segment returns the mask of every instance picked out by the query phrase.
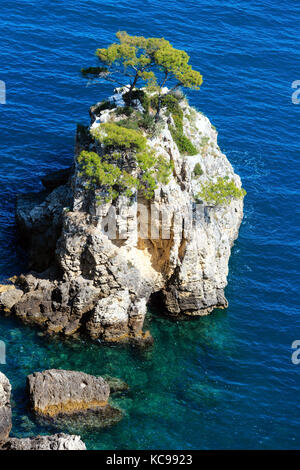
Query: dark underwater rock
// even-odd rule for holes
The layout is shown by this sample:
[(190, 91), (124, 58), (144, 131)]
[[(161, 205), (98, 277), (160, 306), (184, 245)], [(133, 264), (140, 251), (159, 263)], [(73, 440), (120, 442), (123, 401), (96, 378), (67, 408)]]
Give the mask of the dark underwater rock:
[(107, 404), (106, 406), (95, 409), (88, 409), (83, 411), (75, 412), (71, 414), (64, 413), (60, 413), (54, 416), (44, 416), (40, 415), (36, 416), (36, 420), (39, 425), (44, 426), (51, 427), (55, 432), (62, 431), (73, 434), (77, 434), (84, 433), (88, 431), (92, 432), (96, 430), (113, 426), (123, 419), (124, 413), (120, 408)]
[(110, 388), (110, 392), (111, 394), (119, 392), (124, 392), (129, 390), (129, 385), (125, 382), (122, 380), (118, 378), (105, 375), (103, 377), (105, 381), (109, 384)]

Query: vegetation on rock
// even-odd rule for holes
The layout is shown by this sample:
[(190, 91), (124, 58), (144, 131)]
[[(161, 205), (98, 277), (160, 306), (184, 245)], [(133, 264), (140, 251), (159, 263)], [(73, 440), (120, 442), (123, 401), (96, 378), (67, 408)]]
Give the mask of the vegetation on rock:
[(220, 205), (224, 206), (230, 204), (232, 199), (238, 199), (242, 198), (246, 195), (246, 191), (242, 188), (238, 188), (233, 180), (229, 180), (228, 177), (218, 177), (216, 184), (212, 182), (207, 182), (203, 184), (200, 191), (195, 197), (215, 206)]
[[(177, 97), (171, 94), (166, 94), (161, 97), (161, 108), (166, 108), (167, 112), (171, 115), (173, 119), (174, 125), (169, 124), (169, 129), (174, 140), (181, 154), (188, 155), (195, 155), (199, 152), (188, 138), (183, 132), (183, 112), (179, 102), (182, 97)], [(155, 95), (151, 100), (151, 105), (154, 107), (158, 107), (157, 103), (159, 99), (159, 95)]]
[[(158, 183), (167, 184), (173, 168), (173, 164), (160, 155), (156, 155), (154, 151), (147, 146), (147, 140), (140, 131), (122, 126), (116, 123), (104, 123), (90, 132), (94, 138), (103, 144), (106, 154), (101, 156), (94, 152), (82, 151), (78, 157), (78, 161), (80, 168), (81, 176), (87, 179), (87, 189), (102, 189), (105, 195), (101, 199), (107, 201), (114, 200), (120, 195), (131, 197), (139, 190), (146, 199), (150, 199), (154, 196), (154, 191), (157, 187)], [(129, 161), (131, 164), (124, 168)], [(131, 165), (131, 170), (126, 168)]]
[(145, 149), (147, 140), (139, 131), (121, 126), (116, 123), (112, 122), (106, 122), (108, 123), (103, 123), (98, 127), (91, 130), (92, 136), (99, 142), (103, 144), (105, 148), (110, 149), (117, 148), (123, 150), (135, 149), (140, 151)]
[(200, 163), (196, 163), (194, 167), (193, 174), (195, 178), (196, 178), (200, 177), (203, 173), (202, 167), (201, 167)]

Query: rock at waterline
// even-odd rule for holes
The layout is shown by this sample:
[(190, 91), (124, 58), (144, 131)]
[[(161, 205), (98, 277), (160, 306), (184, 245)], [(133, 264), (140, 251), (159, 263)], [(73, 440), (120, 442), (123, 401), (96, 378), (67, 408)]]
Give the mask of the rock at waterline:
[(22, 290), (17, 288), (13, 285), (7, 284), (9, 285), (0, 285), (0, 305), (4, 311), (4, 312), (9, 313), (12, 307), (20, 300), (23, 295), (23, 291)]
[(54, 426), (69, 429), (81, 429), (110, 426), (121, 419), (123, 415), (122, 411), (110, 405), (108, 401), (110, 394), (110, 385), (101, 377), (96, 377), (82, 372), (52, 369), (32, 374), (27, 377), (27, 387), (29, 395), (30, 407), (40, 421), (47, 421)]

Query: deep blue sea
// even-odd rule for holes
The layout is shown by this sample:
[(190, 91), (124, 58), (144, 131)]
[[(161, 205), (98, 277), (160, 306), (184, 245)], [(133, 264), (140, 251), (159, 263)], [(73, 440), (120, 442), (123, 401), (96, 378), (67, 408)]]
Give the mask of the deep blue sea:
[(300, 366), (291, 362), (291, 343), (300, 337), (298, 268), (299, 260), (299, 130), (300, 106), (292, 103), (292, 82), (300, 79), (300, 5), (297, 1), (262, 0), (209, 1), (123, 0), (82, 0), (46, 1), (46, 0), (1, 2), (0, 80), (6, 83), (7, 103), (0, 106), (0, 280), (26, 269), (26, 258), (18, 245), (14, 222), (14, 206), (16, 193), (42, 189), (39, 177), (48, 171), (68, 166), (72, 162), (76, 122), (88, 123), (88, 107), (112, 93), (111, 84), (87, 86), (79, 72), (81, 67), (95, 64), (94, 51), (113, 42), (115, 32), (126, 29), (130, 34), (164, 37), (189, 53), (193, 66), (203, 74), (204, 82), (200, 91), (188, 93), (190, 103), (204, 112), (218, 129), (220, 146), (242, 178), (246, 190), (245, 215), (230, 261), (229, 283), (226, 292), (230, 304), (228, 309), (191, 322), (172, 322), (149, 311), (149, 325), (155, 340), (154, 348), (146, 352), (120, 347), (102, 347), (88, 342), (66, 341), (41, 337), (39, 332), (7, 318), (0, 318), (0, 339), (7, 344), (7, 364), (0, 367), (13, 383), (14, 420), (12, 434), (19, 437), (50, 431), (37, 426), (26, 410), (25, 379), (30, 372), (51, 368), (72, 368), (95, 374), (104, 373), (121, 377), (131, 385), (130, 394), (116, 400), (126, 415), (119, 425), (90, 434), (82, 430), (81, 434), (89, 449), (294, 449), (300, 447), (300, 415), (299, 402)]

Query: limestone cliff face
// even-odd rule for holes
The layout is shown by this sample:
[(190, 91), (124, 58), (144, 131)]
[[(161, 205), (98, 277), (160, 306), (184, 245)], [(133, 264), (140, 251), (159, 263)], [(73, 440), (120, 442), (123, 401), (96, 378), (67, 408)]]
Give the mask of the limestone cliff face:
[[(242, 182), (217, 144), (217, 133), (207, 117), (190, 107), (186, 101), (181, 100), (184, 133), (198, 150), (198, 155), (182, 157), (171, 135), (172, 117), (163, 112), (159, 130), (154, 137), (148, 138), (148, 145), (173, 162), (174, 169), (169, 184), (157, 186), (153, 200), (147, 201), (138, 195), (129, 203), (122, 195), (113, 205), (114, 217), (111, 212), (112, 206), (108, 203), (99, 203), (99, 192), (87, 191), (75, 159), (73, 172), (66, 186), (61, 186), (46, 194), (47, 199), (32, 206), (19, 203), (18, 217), (23, 227), (29, 228), (40, 219), (47, 228), (40, 230), (39, 247), (44, 234), (53, 247), (53, 239), (61, 229), (55, 250), (55, 267), (39, 275), (35, 273), (20, 277), (16, 283), (16, 303), (12, 302), (13, 293), (10, 289), (0, 295), (0, 301), (4, 309), (12, 311), (25, 322), (44, 325), (49, 332), (57, 332), (68, 335), (84, 330), (91, 338), (103, 341), (150, 341), (150, 335), (142, 331), (147, 305), (155, 293), (162, 308), (167, 314), (178, 317), (205, 315), (217, 307), (222, 309), (228, 305), (223, 293), (227, 282), (228, 264), (232, 245), (237, 236), (243, 213), (243, 200), (234, 198), (227, 206), (210, 206), (204, 201), (197, 200), (197, 196), (204, 182), (215, 181), (219, 177), (228, 177), (240, 188)], [(102, 152), (100, 148), (83, 132), (79, 130), (76, 141), (76, 157), (82, 149)], [(92, 115), (92, 127), (96, 127), (115, 118), (114, 108)], [(109, 230), (113, 217), (116, 229), (114, 237)], [(202, 169), (197, 177), (194, 172), (196, 163)], [(49, 226), (53, 226), (53, 232), (49, 231)]]

